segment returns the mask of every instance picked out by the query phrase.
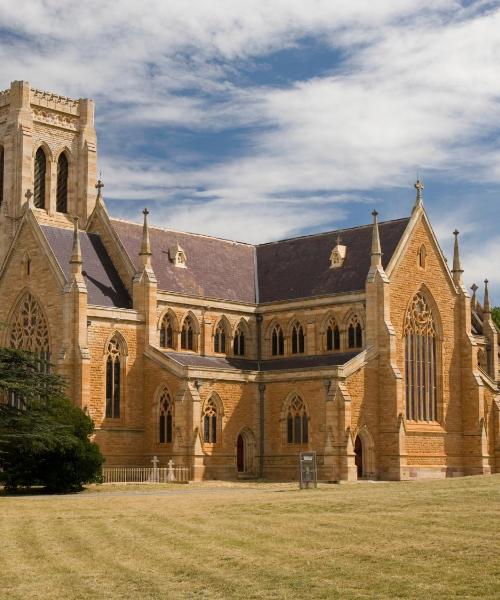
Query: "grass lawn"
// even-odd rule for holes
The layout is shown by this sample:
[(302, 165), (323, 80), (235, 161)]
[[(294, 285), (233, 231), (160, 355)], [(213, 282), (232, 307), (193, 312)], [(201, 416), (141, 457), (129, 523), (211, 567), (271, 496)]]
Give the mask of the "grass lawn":
[(315, 490), (300, 491), (292, 484), (191, 484), (187, 486), (101, 486), (77, 495), (0, 498), (0, 597), (12, 599), (41, 598), (65, 599), (136, 598), (161, 599), (237, 598), (442, 599), (500, 599), (500, 475), (442, 481), (324, 485)]

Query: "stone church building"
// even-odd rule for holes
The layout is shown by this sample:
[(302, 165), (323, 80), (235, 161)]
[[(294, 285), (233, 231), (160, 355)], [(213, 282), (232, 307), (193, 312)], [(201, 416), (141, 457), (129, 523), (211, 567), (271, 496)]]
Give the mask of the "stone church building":
[(479, 298), (464, 288), (457, 236), (450, 270), (426, 215), (421, 182), (416, 183), (416, 200), (407, 218), (379, 223), (376, 211), (366, 226), (254, 245), (148, 226), (146, 209), (140, 224), (111, 218), (105, 206), (101, 183), (96, 181), (96, 141), (92, 100), (76, 100), (31, 88), (27, 82), (15, 81), (0, 97), (0, 344), (40, 352), (68, 379), (68, 394), (96, 423), (96, 437), (109, 465), (149, 465), (154, 454), (164, 467), (168, 460), (189, 467), (192, 479), (258, 477), (280, 480), (297, 479), (299, 452), (316, 451), (320, 480), (399, 479), (485, 474), (500, 471), (499, 384), (499, 339), (492, 319), (487, 283)]

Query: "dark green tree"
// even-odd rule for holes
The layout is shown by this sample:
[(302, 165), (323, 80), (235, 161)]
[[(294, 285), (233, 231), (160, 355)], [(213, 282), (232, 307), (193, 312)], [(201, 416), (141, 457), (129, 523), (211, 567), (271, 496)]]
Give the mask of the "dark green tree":
[(492, 316), (493, 320), (499, 329), (500, 329), (500, 307), (496, 307), (492, 309)]
[(65, 394), (65, 380), (59, 375), (48, 370), (47, 366), (35, 356), (20, 350), (0, 348), (0, 391), (3, 401), (0, 405), (0, 479), (7, 491), (14, 491), (20, 487), (43, 486), (50, 492), (68, 492), (81, 490), (83, 484), (100, 481), (101, 468), (104, 460), (97, 445), (90, 440), (94, 429), (92, 419), (80, 409), (72, 404)]

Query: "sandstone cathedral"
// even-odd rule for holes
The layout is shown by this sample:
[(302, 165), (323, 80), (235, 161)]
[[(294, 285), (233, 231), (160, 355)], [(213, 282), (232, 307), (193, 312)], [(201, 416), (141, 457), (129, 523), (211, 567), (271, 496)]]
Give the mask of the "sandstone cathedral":
[(17, 81), (0, 94), (0, 299), (0, 344), (39, 353), (67, 378), (69, 397), (94, 419), (97, 440), (109, 465), (149, 465), (152, 456), (189, 468), (191, 479), (261, 477), (277, 480), (297, 479), (299, 452), (316, 451), (320, 480), (403, 479), (484, 474), (500, 471), (499, 334), (492, 320), (487, 281), (479, 299), (475, 285), (470, 296), (463, 282), (457, 231), (451, 270), (440, 248), (425, 211), (421, 182), (416, 183), (416, 200), (409, 217), (380, 223), (374, 210), (369, 225), (255, 245), (149, 226), (147, 209), (140, 224), (111, 218), (104, 203), (101, 181), (96, 183), (96, 138), (92, 101), (73, 99), (31, 88), (27, 82)]

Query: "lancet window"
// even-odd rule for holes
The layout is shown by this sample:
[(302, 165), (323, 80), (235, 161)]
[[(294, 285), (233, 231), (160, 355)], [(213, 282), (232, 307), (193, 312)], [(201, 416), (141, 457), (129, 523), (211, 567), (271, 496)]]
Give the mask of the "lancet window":
[(174, 349), (174, 330), (171, 317), (169, 315), (165, 315), (162, 320), (160, 328), (160, 347)]
[(295, 396), (289, 403), (287, 414), (287, 444), (303, 444), (308, 443), (308, 417), (306, 408), (302, 400), (299, 396)]
[(106, 362), (106, 407), (105, 414), (106, 418), (119, 418), (121, 411), (122, 381), (122, 372), (123, 354), (120, 342), (116, 335), (108, 343), (107, 347)]
[(159, 405), (159, 439), (160, 443), (172, 443), (173, 439), (173, 401), (168, 391), (164, 390), (160, 396)]
[(272, 329), (272, 338), (271, 342), (272, 348), (271, 347), (272, 356), (279, 356), (284, 355), (284, 337), (282, 329), (278, 324)]
[(214, 353), (226, 353), (226, 334), (224, 326), (222, 322), (218, 322), (220, 323), (217, 325), (214, 337)]
[(181, 348), (187, 350), (194, 350), (194, 328), (191, 317), (189, 315), (184, 321), (182, 328), (181, 335)]
[(328, 323), (326, 334), (326, 351), (340, 350), (340, 331), (335, 319), (332, 318)]
[(203, 422), (203, 439), (205, 443), (217, 443), (217, 421), (218, 417), (216, 404), (214, 400), (210, 399), (206, 404), (204, 411)]
[(292, 346), (291, 350), (292, 354), (304, 353), (305, 349), (305, 338), (303, 328), (299, 323), (295, 323), (292, 329)]
[(348, 327), (348, 345), (349, 349), (353, 349), (362, 348), (362, 343), (363, 338), (362, 331), (362, 327), (357, 316), (354, 316), (351, 320)]
[(63, 152), (59, 157), (57, 165), (57, 181), (56, 204), (56, 208), (57, 212), (66, 213), (68, 212), (68, 181), (69, 169), (68, 160), (66, 154)]
[(405, 319), (405, 369), (406, 391), (406, 416), (408, 420), (431, 421), (437, 421), (437, 373), (438, 347), (435, 322), (432, 311), (426, 299), (422, 294), (418, 292), (412, 300)]
[(44, 209), (45, 207), (46, 172), (46, 158), (44, 150), (40, 147), (37, 151), (35, 156), (34, 175), (34, 196), (33, 201), (36, 208)]
[(233, 349), (234, 355), (239, 356), (245, 356), (245, 334), (239, 326), (235, 333), (233, 343)]

